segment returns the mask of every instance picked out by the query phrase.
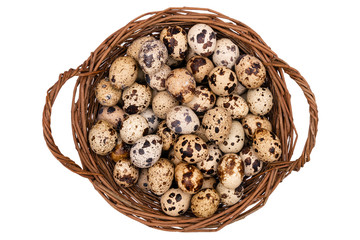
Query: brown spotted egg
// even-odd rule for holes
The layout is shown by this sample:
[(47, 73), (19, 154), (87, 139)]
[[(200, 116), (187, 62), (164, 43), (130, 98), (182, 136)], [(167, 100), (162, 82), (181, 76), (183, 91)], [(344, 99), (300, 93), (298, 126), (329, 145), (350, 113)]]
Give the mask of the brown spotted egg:
[(248, 146), (242, 149), (240, 153), (240, 157), (241, 157), (244, 163), (244, 168), (245, 176), (252, 176), (258, 173), (262, 170), (263, 166), (263, 162), (262, 161), (258, 159), (257, 155), (253, 148), (254, 147)]
[(134, 143), (143, 136), (148, 134), (149, 129), (149, 125), (146, 119), (138, 114), (133, 114), (135, 115), (129, 115), (127, 119), (125, 119), (120, 130), (120, 136), (123, 141), (128, 144), (132, 144)]
[(235, 73), (228, 68), (223, 66), (220, 66), (215, 68), (210, 72), (209, 77), (209, 85), (212, 91), (217, 95), (222, 96), (226, 96), (232, 93), (235, 89), (237, 87), (238, 81), (236, 77)]
[(214, 30), (209, 26), (205, 24), (197, 24), (193, 26), (189, 29), (188, 36), (188, 42), (191, 49), (193, 49), (196, 54), (207, 57), (211, 55), (214, 51), (216, 46), (216, 34)]
[(202, 121), (202, 125), (205, 130), (205, 135), (209, 141), (214, 141), (217, 143), (222, 143), (229, 134), (231, 129), (232, 119), (231, 120), (231, 115), (228, 111), (223, 108), (219, 107), (215, 107), (215, 108), (208, 110), (205, 114)]
[(140, 113), (147, 109), (151, 102), (151, 95), (152, 93), (149, 86), (140, 84), (139, 83), (135, 83), (130, 86), (123, 91), (122, 99), (123, 101), (123, 108), (127, 114), (135, 114)]
[(258, 87), (260, 88), (253, 89), (249, 89), (247, 92), (247, 100), (250, 112), (256, 115), (260, 115), (261, 116), (266, 114), (270, 112), (272, 108), (273, 104), (273, 96), (271, 92), (268, 88), (262, 87)]
[(244, 130), (242, 124), (238, 121), (232, 121), (231, 129), (229, 134), (224, 140), (224, 142), (220, 143), (219, 146), (220, 150), (224, 153), (237, 153), (243, 148), (245, 139), (245, 135)]
[(209, 75), (210, 72), (214, 69), (214, 65), (211, 60), (205, 57), (201, 56), (194, 56), (188, 60), (186, 67), (187, 69), (194, 77), (196, 82), (199, 83), (207, 83)]
[(159, 159), (161, 155), (162, 149), (162, 140), (159, 136), (155, 135), (148, 135), (143, 137), (142, 137), (135, 142), (132, 146), (130, 150), (130, 157), (131, 161), (136, 167), (143, 168), (148, 168), (154, 165)]
[(244, 175), (244, 164), (240, 156), (236, 154), (230, 153), (229, 154), (225, 154), (222, 158), (218, 166), (218, 173), (219, 181), (227, 188), (234, 189), (239, 186), (242, 182)]
[(132, 57), (126, 56), (121, 56), (123, 57), (118, 57), (111, 65), (109, 72), (109, 78), (113, 84), (117, 89), (123, 89), (126, 87), (130, 86), (136, 81), (138, 74), (138, 66), (136, 62)]
[(279, 159), (282, 153), (281, 144), (280, 140), (279, 139), (274, 133), (262, 128), (260, 128), (255, 131), (253, 138), (253, 147), (255, 152), (259, 159), (265, 162), (273, 162)]
[(148, 85), (153, 89), (154, 89), (158, 91), (162, 91), (166, 90), (165, 84), (166, 80), (170, 74), (171, 72), (171, 68), (167, 65), (163, 65), (158, 71), (150, 75), (148, 74), (145, 75), (145, 79)]
[(208, 157), (204, 160), (200, 162), (197, 163), (197, 166), (201, 172), (202, 172), (205, 177), (215, 176), (217, 174), (217, 170), (218, 164), (219, 163), (222, 156), (222, 153), (219, 148), (218, 145), (214, 144), (210, 144), (209, 146), (208, 144), (208, 153), (209, 151)]
[(112, 151), (112, 150), (116, 145), (118, 137), (118, 133), (116, 131), (112, 126), (112, 125), (105, 121), (101, 120), (92, 126), (92, 127), (89, 132), (89, 136), (88, 136), (90, 147), (96, 154), (102, 155), (106, 155)]
[(166, 123), (168, 127), (176, 133), (179, 134), (190, 134), (199, 129), (200, 123), (198, 116), (188, 107), (184, 106), (174, 106), (167, 114), (166, 119)]
[(108, 78), (103, 78), (105, 79), (102, 79), (96, 84), (95, 89), (95, 95), (100, 104), (104, 106), (114, 106), (118, 103), (121, 98), (122, 91), (117, 89), (113, 86)]
[(222, 107), (230, 112), (233, 119), (239, 119), (244, 117), (248, 114), (249, 110), (249, 108), (245, 99), (244, 99), (240, 96), (235, 94), (231, 94), (227, 96), (218, 97), (216, 104), (217, 106)]
[(178, 136), (174, 131), (167, 127), (166, 120), (165, 120), (161, 122), (160, 123), (158, 127), (157, 135), (161, 137), (163, 144), (163, 150), (166, 151), (170, 149), (174, 144)]
[(266, 70), (262, 62), (257, 58), (253, 56), (249, 55), (241, 55), (237, 60), (236, 62), (235, 69), (236, 74), (240, 83), (246, 87), (246, 88), (251, 89), (260, 87), (265, 81), (266, 75)]
[(127, 55), (133, 58), (137, 61), (139, 61), (139, 53), (142, 45), (146, 42), (150, 40), (154, 40), (156, 39), (152, 36), (145, 36), (143, 37), (142, 37), (135, 39), (127, 49)]
[(271, 123), (268, 119), (263, 116), (258, 116), (250, 113), (244, 117), (241, 121), (242, 124), (246, 135), (248, 137), (251, 139), (253, 138), (253, 134), (255, 133), (256, 129), (261, 128), (268, 129), (266, 130), (272, 131), (272, 127)]
[(165, 45), (159, 40), (149, 40), (145, 42), (144, 42), (140, 49), (139, 54), (139, 64), (143, 71), (147, 74), (153, 74), (159, 70), (167, 61), (168, 57), (168, 53)]
[(122, 159), (115, 164), (113, 172), (113, 176), (115, 181), (117, 185), (124, 187), (130, 187), (136, 184), (137, 181), (139, 176), (139, 169), (134, 166), (128, 159)]
[(152, 109), (157, 117), (161, 119), (165, 119), (167, 114), (170, 110), (171, 109), (176, 106), (180, 104), (179, 103), (171, 94), (166, 91), (159, 91), (154, 97), (152, 101)]
[(168, 160), (164, 158), (160, 158), (154, 165), (149, 168), (148, 173), (148, 178), (150, 189), (153, 193), (157, 195), (161, 195), (168, 191), (171, 186), (174, 176), (174, 165)]
[(122, 159), (129, 159), (130, 155), (130, 145), (127, 144), (122, 141), (121, 138), (118, 138), (117, 143), (115, 147), (110, 154), (110, 158), (115, 162), (116, 162)]
[(174, 146), (175, 157), (182, 160), (192, 164), (195, 163), (203, 161), (208, 158), (208, 148), (206, 143), (199, 137), (195, 135), (189, 134), (187, 135), (181, 135), (177, 140)]
[(217, 210), (220, 203), (220, 197), (216, 190), (212, 188), (206, 188), (208, 189), (203, 189), (193, 196), (191, 200), (191, 210), (194, 214), (195, 216), (205, 218), (211, 217)]
[(151, 134), (156, 132), (159, 124), (159, 118), (156, 116), (151, 107), (148, 108), (139, 115), (143, 116), (146, 119), (149, 125), (149, 132), (147, 133)]
[(172, 71), (168, 77), (165, 83), (166, 88), (168, 92), (172, 94), (176, 100), (182, 103), (186, 103), (191, 101), (194, 96), (195, 89), (196, 87), (196, 83), (194, 78), (191, 73), (184, 68), (177, 68)]
[(142, 168), (144, 169), (139, 169), (140, 171), (139, 177), (137, 183), (138, 187), (144, 191), (149, 191), (150, 189), (148, 178), (148, 168)]
[(111, 107), (103, 106), (99, 109), (97, 119), (106, 121), (111, 124), (114, 128), (118, 130), (121, 126), (126, 116), (126, 113), (119, 107), (115, 105), (116, 106), (109, 106)]
[(223, 184), (219, 183), (216, 188), (216, 189), (220, 196), (220, 199), (221, 203), (227, 206), (231, 206), (239, 202), (243, 194), (244, 188), (240, 185), (234, 189), (230, 189), (225, 187)]
[(181, 189), (176, 189), (172, 188), (167, 191), (167, 192), (163, 194), (160, 201), (161, 203), (161, 208), (164, 213), (170, 216), (178, 216), (184, 214), (188, 209), (190, 205), (191, 195), (191, 194), (183, 192)]
[(193, 99), (189, 102), (184, 104), (185, 106), (189, 107), (196, 112), (204, 112), (210, 109), (215, 105), (216, 97), (214, 93), (208, 88), (204, 86), (197, 86), (195, 90)]
[(199, 169), (195, 166), (187, 163), (181, 163), (176, 166), (175, 171), (175, 179), (177, 183), (179, 188), (183, 191), (187, 193), (193, 194), (200, 190), (203, 184), (203, 176)]
[(240, 52), (238, 46), (233, 43), (230, 39), (226, 38), (222, 38), (222, 39), (217, 40), (215, 49), (214, 53), (212, 57), (213, 61), (216, 66), (224, 66), (231, 69), (235, 64), (240, 54)]
[(204, 179), (202, 189), (211, 188), (215, 189), (216, 185), (217, 185), (217, 182), (215, 178), (213, 177), (204, 177)]
[(187, 35), (185, 30), (179, 26), (170, 26), (168, 27), (163, 29), (160, 34), (160, 39), (164, 44), (166, 47), (168, 51), (169, 56), (176, 60), (184, 60), (185, 58), (188, 47), (187, 40)]

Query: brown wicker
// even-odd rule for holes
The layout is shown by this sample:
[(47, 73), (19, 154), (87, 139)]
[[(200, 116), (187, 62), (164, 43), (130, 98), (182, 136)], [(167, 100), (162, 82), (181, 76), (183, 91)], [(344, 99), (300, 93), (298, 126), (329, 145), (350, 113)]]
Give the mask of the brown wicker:
[[(294, 170), (299, 171), (310, 158), (310, 154), (315, 144), (318, 120), (318, 113), (315, 97), (308, 84), (298, 71), (279, 58), (265, 43), (257, 33), (239, 21), (209, 9), (183, 7), (185, 8), (170, 8), (162, 11), (147, 13), (135, 19), (108, 37), (90, 56), (85, 62), (75, 69), (71, 69), (59, 75), (58, 81), (47, 91), (46, 102), (43, 113), (43, 132), (45, 140), (52, 154), (67, 168), (83, 177), (88, 178), (100, 195), (114, 208), (127, 216), (148, 226), (162, 230), (191, 232), (198, 231), (217, 231), (229, 224), (243, 218), (264, 206), (268, 198), (282, 180)], [(158, 197), (150, 193), (146, 193), (137, 187), (127, 188), (118, 187), (113, 180), (112, 176), (113, 162), (107, 158), (96, 155), (89, 148), (87, 137), (89, 128), (93, 125), (99, 105), (95, 99), (93, 87), (96, 82), (108, 74), (109, 67), (115, 58), (125, 54), (127, 48), (134, 39), (145, 35), (152, 34), (157, 37), (162, 28), (169, 25), (179, 25), (186, 29), (197, 23), (204, 23), (209, 25), (217, 32), (219, 37), (228, 37), (238, 44), (242, 52), (256, 56), (262, 60), (267, 70), (267, 83), (274, 96), (275, 103), (270, 117), (275, 133), (281, 138), (283, 154), (281, 160), (267, 165), (263, 172), (245, 181), (245, 190), (242, 200), (234, 206), (219, 208), (216, 214), (209, 218), (197, 218), (189, 211), (185, 215), (178, 217), (167, 216), (160, 210)], [(60, 90), (65, 83), (74, 76), (78, 77), (74, 88), (71, 112), (71, 117), (73, 137), (81, 162), (81, 166), (62, 154), (53, 140), (50, 123), (51, 119), (52, 107)], [(286, 86), (284, 73), (288, 74), (298, 85), (303, 92), (308, 102), (310, 119), (307, 139), (301, 155), (298, 159), (290, 161), (297, 141), (298, 135), (294, 125), (289, 91)]]

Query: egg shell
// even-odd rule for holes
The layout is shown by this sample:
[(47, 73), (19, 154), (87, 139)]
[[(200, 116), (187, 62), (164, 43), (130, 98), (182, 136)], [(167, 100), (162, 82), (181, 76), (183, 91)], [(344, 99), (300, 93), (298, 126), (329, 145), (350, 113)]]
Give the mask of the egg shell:
[(222, 66), (218, 66), (213, 69), (210, 73), (208, 82), (211, 89), (216, 95), (222, 96), (226, 96), (232, 93), (233, 93), (237, 86), (238, 82), (237, 78), (234, 72), (230, 69), (226, 67)]
[(159, 136), (152, 134), (154, 135), (149, 135), (142, 137), (135, 142), (132, 146), (130, 152), (130, 157), (131, 161), (136, 167), (143, 168), (148, 168), (154, 165), (159, 159), (161, 155), (162, 149), (162, 140)]
[(205, 135), (208, 139), (210, 141), (214, 141), (217, 143), (222, 143), (229, 134), (231, 129), (232, 119), (231, 120), (231, 115), (228, 111), (223, 108), (219, 107), (215, 107), (215, 108), (208, 110), (205, 114), (202, 120), (202, 126), (204, 127), (205, 131)]
[(111, 65), (109, 72), (109, 78), (114, 86), (118, 89), (123, 89), (126, 87), (130, 86), (135, 82), (138, 75), (138, 66), (136, 62), (132, 57), (126, 56), (121, 56), (114, 60), (114, 61)]
[(188, 135), (183, 135), (179, 136), (174, 146), (175, 157), (182, 160), (192, 164), (195, 163), (205, 160), (208, 156), (208, 148), (206, 143), (199, 137), (195, 135), (191, 134), (186, 134)]
[(147, 133), (151, 134), (156, 132), (159, 124), (160, 123), (159, 119), (155, 114), (152, 109), (150, 107), (141, 113), (139, 114), (142, 116), (146, 119), (149, 125), (149, 132)]
[(259, 160), (257, 155), (252, 146), (246, 146), (241, 150), (240, 155), (244, 163), (244, 170), (245, 176), (251, 176), (255, 175), (261, 171), (263, 167), (263, 162), (260, 160)]
[(215, 178), (213, 177), (204, 177), (203, 186), (202, 184), (202, 189), (211, 188), (215, 189), (216, 185), (217, 187), (217, 182)]
[(139, 64), (143, 71), (147, 74), (153, 74), (159, 70), (167, 61), (168, 57), (168, 52), (165, 45), (159, 40), (149, 40), (145, 42), (144, 42), (141, 47), (139, 53)]
[(208, 88), (204, 86), (199, 86), (195, 88), (194, 96), (190, 102), (184, 104), (184, 106), (186, 106), (190, 108), (196, 112), (204, 112), (212, 108), (215, 104), (216, 99), (216, 95)]
[(111, 124), (116, 130), (120, 129), (121, 126), (123, 121), (125, 120), (127, 114), (119, 107), (115, 105), (116, 106), (109, 106), (111, 107), (103, 106), (99, 109), (97, 119), (99, 120), (103, 120)]
[(250, 113), (244, 117), (241, 121), (242, 124), (246, 135), (248, 137), (251, 139), (253, 138), (253, 134), (255, 133), (256, 129), (261, 128), (268, 129), (266, 130), (272, 131), (272, 127), (271, 123), (268, 119), (263, 116), (258, 116)]
[(235, 69), (236, 74), (240, 83), (244, 86), (249, 89), (252, 89), (260, 87), (265, 81), (266, 77), (266, 70), (262, 62), (257, 58), (253, 56), (249, 55), (241, 55), (237, 60), (236, 62)]
[(171, 69), (168, 65), (163, 65), (158, 71), (150, 75), (148, 74), (145, 75), (145, 79), (147, 84), (153, 89), (157, 90), (158, 91), (162, 91), (166, 90), (165, 83), (172, 70)]
[(178, 158), (175, 156), (175, 152), (173, 148), (169, 151), (168, 158), (176, 167), (179, 163), (184, 162), (183, 160)]
[(120, 139), (122, 138), (118, 138), (117, 143), (115, 147), (110, 154), (110, 158), (115, 162), (116, 162), (122, 159), (129, 159), (130, 157), (130, 145), (127, 144)]
[(150, 40), (154, 40), (156, 39), (152, 36), (143, 36), (145, 37), (136, 38), (127, 49), (127, 55), (133, 58), (137, 61), (139, 61), (139, 53), (142, 45), (146, 42)]
[(179, 105), (179, 103), (171, 94), (166, 91), (161, 91), (156, 94), (152, 101), (152, 108), (156, 116), (160, 118), (161, 119), (165, 119), (167, 114), (170, 110), (172, 108)]
[(144, 169), (139, 169), (140, 172), (139, 177), (137, 183), (138, 187), (144, 191), (150, 191), (150, 188), (148, 178), (148, 168), (142, 168)]
[(191, 198), (191, 194), (186, 193), (179, 189), (172, 188), (167, 191), (167, 192), (163, 194), (160, 200), (161, 204), (161, 208), (165, 214), (169, 215), (170, 216), (178, 216), (184, 214), (188, 209), (190, 205)]
[(197, 163), (197, 166), (202, 173), (203, 173), (204, 177), (216, 176), (217, 172), (217, 168), (219, 163), (222, 156), (223, 155), (218, 146), (219, 145), (214, 144), (210, 144), (209, 146), (208, 144), (208, 153), (209, 151), (208, 157), (204, 160), (200, 162)]
[(123, 98), (123, 108), (127, 114), (135, 114), (140, 113), (146, 109), (147, 109), (151, 102), (151, 94), (152, 94), (149, 86), (140, 84), (138, 83), (134, 83), (123, 91), (122, 100)]
[[(240, 96), (246, 92), (247, 90), (247, 88), (243, 86), (240, 82), (238, 82), (236, 87), (233, 93), (234, 94), (236, 94)], [(245, 100), (246, 98), (245, 96), (245, 98), (243, 97)]]
[(203, 24), (196, 24), (189, 29), (188, 36), (188, 42), (189, 46), (193, 49), (196, 54), (207, 57), (211, 55), (214, 51), (216, 46), (216, 33), (209, 25)]
[(166, 88), (168, 92), (172, 94), (176, 100), (182, 103), (186, 103), (191, 101), (194, 96), (195, 89), (196, 87), (196, 83), (194, 78), (191, 73), (184, 68), (179, 68), (172, 70), (172, 71), (169, 75), (165, 83)]
[(242, 149), (244, 145), (245, 135), (244, 130), (242, 124), (238, 121), (232, 121), (231, 129), (229, 134), (224, 140), (224, 142), (220, 143), (219, 146), (220, 150), (224, 153), (237, 153)]
[(206, 188), (208, 189), (203, 189), (193, 196), (191, 200), (191, 210), (194, 214), (195, 216), (200, 217), (207, 218), (212, 216), (217, 210), (220, 203), (220, 197), (216, 190), (211, 188)]
[(177, 183), (179, 188), (183, 191), (187, 193), (193, 194), (200, 190), (203, 184), (203, 176), (199, 169), (197, 168), (193, 165), (186, 163), (181, 163), (176, 166), (175, 171), (175, 179)]
[(221, 203), (227, 206), (231, 206), (239, 202), (243, 194), (244, 188), (240, 185), (234, 189), (230, 189), (225, 187), (223, 184), (219, 183), (217, 184), (216, 190), (219, 194)]
[(259, 159), (265, 162), (273, 162), (278, 160), (282, 154), (281, 143), (279, 139), (274, 133), (262, 128), (260, 128), (255, 131), (253, 139), (253, 147), (255, 152)]
[(255, 89), (251, 89), (247, 91), (247, 100), (250, 112), (256, 115), (264, 115), (270, 112), (273, 106), (273, 96), (271, 92), (268, 88), (262, 87), (260, 87)]
[(101, 155), (106, 155), (112, 151), (112, 150), (116, 145), (118, 137), (118, 135), (116, 131), (112, 126), (112, 125), (105, 121), (101, 120), (92, 126), (92, 127), (89, 132), (89, 138), (88, 136), (90, 147), (96, 154)]
[(170, 26), (168, 27), (163, 29), (160, 34), (160, 39), (164, 44), (166, 47), (168, 51), (169, 56), (176, 60), (184, 60), (185, 58), (188, 47), (187, 40), (187, 35), (185, 30), (179, 26)]
[(143, 136), (148, 134), (149, 129), (149, 125), (146, 119), (138, 114), (133, 114), (135, 115), (129, 115), (124, 121), (120, 130), (120, 136), (123, 141), (128, 144), (132, 144), (134, 143)]
[(236, 154), (230, 153), (226, 154), (222, 157), (220, 162), (218, 166), (218, 173), (219, 181), (227, 188), (234, 189), (240, 185), (244, 176), (244, 164), (240, 156)]
[(174, 106), (167, 114), (166, 119), (166, 123), (168, 127), (176, 133), (179, 134), (190, 134), (194, 132), (198, 129), (200, 125), (200, 121), (196, 114), (188, 107), (184, 106)]
[(233, 43), (230, 39), (226, 38), (223, 38), (216, 41), (216, 45), (213, 56), (212, 57), (213, 61), (216, 66), (224, 66), (231, 69), (235, 64), (240, 55), (240, 52), (238, 46)]
[(249, 110), (249, 108), (245, 99), (244, 99), (240, 96), (235, 94), (231, 94), (227, 96), (218, 97), (217, 101), (216, 102), (216, 106), (222, 107), (230, 112), (233, 119), (240, 119), (244, 117), (248, 114)]
[(211, 60), (205, 57), (201, 56), (197, 56), (195, 55), (187, 61), (186, 67), (189, 72), (194, 76), (196, 82), (199, 83), (207, 83), (209, 75), (209, 74), (214, 68), (215, 67)]
[(160, 158), (153, 166), (149, 168), (148, 173), (148, 177), (150, 189), (153, 193), (157, 195), (161, 195), (165, 193), (171, 187), (172, 181), (174, 177), (174, 165), (168, 160), (164, 158)]
[(136, 184), (137, 181), (139, 176), (139, 170), (127, 159), (122, 159), (117, 162), (114, 167), (113, 174), (114, 179), (117, 185), (124, 187), (130, 187)]
[(122, 91), (117, 89), (113, 86), (108, 78), (103, 78), (105, 79), (102, 79), (96, 84), (95, 89), (95, 95), (100, 104), (104, 106), (114, 106), (118, 103), (121, 98)]

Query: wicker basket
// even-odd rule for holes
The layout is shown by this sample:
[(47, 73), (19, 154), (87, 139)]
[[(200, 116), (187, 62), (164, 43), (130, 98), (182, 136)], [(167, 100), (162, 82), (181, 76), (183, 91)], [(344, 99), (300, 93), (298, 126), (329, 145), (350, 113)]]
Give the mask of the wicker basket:
[[(111, 206), (123, 214), (148, 226), (167, 231), (217, 231), (229, 224), (243, 218), (264, 206), (268, 198), (282, 180), (294, 170), (299, 171), (310, 158), (310, 154), (314, 146), (317, 132), (318, 114), (315, 98), (308, 84), (298, 71), (279, 58), (252, 29), (240, 22), (215, 11), (207, 9), (183, 7), (185, 8), (170, 8), (162, 11), (147, 13), (135, 19), (108, 37), (90, 56), (85, 62), (75, 69), (71, 69), (59, 75), (58, 81), (47, 91), (46, 102), (43, 113), (43, 131), (45, 140), (51, 152), (66, 168), (90, 180), (94, 187)], [(269, 117), (275, 131), (282, 143), (282, 158), (276, 162), (267, 164), (264, 170), (259, 174), (246, 180), (244, 194), (241, 201), (230, 207), (222, 207), (210, 218), (197, 218), (190, 211), (183, 216), (173, 217), (165, 215), (160, 209), (159, 197), (150, 193), (146, 193), (137, 187), (127, 188), (122, 188), (116, 185), (112, 176), (113, 162), (107, 158), (95, 154), (91, 151), (87, 140), (89, 128), (93, 125), (99, 105), (95, 100), (93, 86), (99, 80), (107, 75), (111, 63), (118, 57), (125, 54), (127, 48), (133, 40), (139, 37), (151, 34), (157, 38), (161, 29), (169, 25), (179, 25), (187, 30), (196, 23), (204, 23), (209, 25), (217, 32), (219, 37), (227, 37), (234, 41), (239, 47), (242, 52), (256, 56), (261, 59), (267, 69), (267, 79), (266, 83), (274, 95), (274, 107)], [(60, 90), (65, 83), (74, 76), (78, 77), (75, 85), (72, 102), (71, 115), (73, 139), (81, 161), (81, 166), (62, 154), (55, 143), (50, 128), (52, 107)], [(309, 105), (310, 120), (307, 139), (301, 155), (298, 159), (291, 161), (298, 135), (294, 126), (290, 96), (286, 86), (284, 73), (288, 74), (298, 85), (302, 90)]]

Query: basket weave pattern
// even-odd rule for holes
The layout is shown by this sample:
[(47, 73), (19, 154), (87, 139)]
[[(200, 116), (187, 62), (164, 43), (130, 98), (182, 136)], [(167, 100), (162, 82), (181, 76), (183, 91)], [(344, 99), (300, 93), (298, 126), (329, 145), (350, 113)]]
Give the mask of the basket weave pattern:
[[(43, 132), (46, 143), (53, 155), (67, 168), (83, 177), (88, 178), (100, 195), (115, 209), (133, 219), (154, 228), (170, 231), (217, 231), (229, 224), (243, 218), (264, 206), (268, 198), (282, 180), (293, 171), (299, 171), (310, 158), (310, 154), (314, 146), (317, 132), (318, 114), (315, 97), (306, 81), (298, 71), (279, 58), (252, 29), (240, 22), (210, 9), (190, 8), (170, 8), (162, 11), (147, 13), (135, 19), (108, 37), (90, 56), (86, 61), (75, 69), (71, 69), (59, 75), (59, 79), (47, 92), (46, 101), (43, 113)], [(125, 54), (127, 48), (135, 38), (151, 34), (157, 37), (163, 28), (170, 25), (178, 25), (187, 30), (196, 23), (206, 23), (215, 30), (220, 38), (225, 37), (229, 38), (237, 44), (243, 53), (253, 55), (261, 59), (267, 69), (267, 79), (266, 83), (274, 95), (274, 105), (269, 117), (274, 131), (281, 141), (283, 154), (279, 161), (267, 164), (262, 172), (246, 180), (244, 194), (240, 202), (230, 207), (220, 207), (216, 214), (209, 218), (197, 218), (190, 212), (178, 217), (166, 216), (160, 209), (159, 197), (150, 193), (146, 193), (137, 187), (123, 188), (116, 185), (111, 174), (115, 163), (111, 159), (97, 155), (90, 150), (87, 137), (89, 130), (96, 120), (96, 115), (99, 105), (95, 98), (93, 87), (100, 79), (107, 76), (110, 65), (116, 58)], [(51, 124), (52, 107), (61, 88), (70, 78), (77, 77), (74, 89), (71, 110), (71, 117), (73, 137), (81, 162), (81, 166), (62, 154), (52, 137)], [(300, 157), (291, 161), (298, 135), (294, 125), (290, 97), (285, 81), (285, 73), (299, 85), (308, 103), (310, 118), (307, 139)]]

